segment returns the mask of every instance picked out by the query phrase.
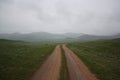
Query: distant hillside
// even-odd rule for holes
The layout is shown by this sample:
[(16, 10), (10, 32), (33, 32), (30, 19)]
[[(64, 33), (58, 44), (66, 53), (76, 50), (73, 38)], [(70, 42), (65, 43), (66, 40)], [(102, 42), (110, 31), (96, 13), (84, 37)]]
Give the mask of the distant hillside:
[(0, 34), (0, 38), (3, 39), (17, 40), (30, 41), (39, 41), (51, 39), (54, 37), (55, 39), (54, 35), (48, 33), (42, 32), (36, 32), (36, 33), (22, 34), (17, 33), (9, 34)]
[(0, 39), (4, 39), (15, 40), (30, 41), (54, 41), (52, 40), (56, 41), (69, 40), (89, 40), (104, 39), (109, 39), (116, 38), (120, 38), (120, 34), (119, 34), (112, 36), (98, 36), (86, 34), (80, 33), (69, 33), (59, 34), (55, 34), (44, 32), (36, 32), (32, 33), (22, 34), (18, 33), (6, 34), (0, 34)]
[(79, 36), (80, 41), (81, 40), (91, 40), (104, 39), (109, 39), (120, 38), (120, 34), (118, 34), (110, 36), (101, 36), (93, 35), (85, 34), (81, 36)]

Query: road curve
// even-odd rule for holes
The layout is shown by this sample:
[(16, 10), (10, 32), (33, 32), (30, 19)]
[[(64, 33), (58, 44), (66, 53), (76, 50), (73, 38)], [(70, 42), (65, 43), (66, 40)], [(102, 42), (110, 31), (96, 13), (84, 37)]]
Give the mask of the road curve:
[(59, 74), (60, 74), (61, 60), (61, 50), (59, 45), (58, 44), (53, 52), (43, 64), (35, 73), (30, 80), (59, 80), (60, 76)]
[(65, 56), (66, 58), (68, 71), (70, 79), (71, 80), (98, 80), (90, 71), (80, 59), (68, 48), (67, 49), (66, 45), (62, 45), (62, 49), (63, 48), (65, 52)]

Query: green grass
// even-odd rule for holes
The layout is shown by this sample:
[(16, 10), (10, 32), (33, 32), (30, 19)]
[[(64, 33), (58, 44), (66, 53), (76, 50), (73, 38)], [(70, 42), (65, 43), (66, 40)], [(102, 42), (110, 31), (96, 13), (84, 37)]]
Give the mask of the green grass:
[(102, 40), (87, 42), (82, 42), (84, 43), (78, 42), (68, 43), (68, 45), (67, 46), (73, 50), (83, 61), (89, 68), (92, 72), (96, 74), (97, 77), (101, 80), (120, 80), (120, 39), (115, 39), (111, 40)]
[(68, 75), (67, 67), (66, 60), (63, 48), (62, 49), (62, 45), (61, 47), (62, 58), (62, 62), (60, 63), (62, 63), (60, 75), (60, 80), (69, 80)]
[(36, 67), (40, 65), (44, 59), (46, 59), (48, 55), (52, 52), (55, 46), (55, 44), (34, 44), (25, 42), (17, 41), (4, 40), (0, 40), (0, 80), (24, 80), (29, 77), (32, 73), (33, 72), (35, 71)]

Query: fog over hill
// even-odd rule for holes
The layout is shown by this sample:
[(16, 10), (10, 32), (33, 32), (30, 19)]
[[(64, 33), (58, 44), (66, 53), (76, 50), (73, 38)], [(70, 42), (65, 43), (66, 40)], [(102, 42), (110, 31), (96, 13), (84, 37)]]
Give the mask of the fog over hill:
[(28, 34), (15, 33), (7, 34), (3, 33), (5, 34), (0, 34), (0, 39), (4, 39), (15, 40), (30, 41), (51, 41), (56, 40), (54, 41), (67, 40), (82, 40), (82, 41), (86, 40), (90, 40), (103, 39), (109, 39), (116, 38), (120, 38), (120, 34), (118, 34), (110, 36), (100, 36), (87, 34), (79, 33), (68, 33), (60, 34), (56, 34), (45, 32), (36, 32), (32, 33), (26, 33)]
[(3, 33), (5, 34), (0, 34), (0, 38), (3, 39), (17, 40), (30, 41), (43, 41), (46, 40), (44, 41), (55, 40), (61, 40), (69, 38), (76, 38), (82, 35), (83, 34), (70, 33), (60, 34), (56, 34), (44, 32), (35, 32), (33, 33), (26, 33), (28, 34), (15, 33), (7, 34)]

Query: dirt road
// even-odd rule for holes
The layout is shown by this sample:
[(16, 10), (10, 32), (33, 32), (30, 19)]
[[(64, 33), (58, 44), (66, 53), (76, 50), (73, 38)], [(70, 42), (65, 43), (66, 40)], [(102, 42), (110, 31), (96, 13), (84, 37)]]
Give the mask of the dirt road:
[(58, 74), (60, 74), (61, 60), (61, 50), (59, 45), (57, 46), (56, 46), (55, 50), (53, 52), (43, 64), (32, 77), (30, 80), (59, 80), (60, 75)]
[[(59, 45), (58, 45), (53, 52), (43, 64), (34, 74), (30, 80), (59, 80), (60, 76), (61, 60), (61, 50)], [(98, 80), (90, 71), (80, 59), (68, 48), (67, 49), (66, 45), (62, 45), (62, 49), (63, 48), (65, 52), (65, 56), (67, 63), (68, 72), (69, 78), (71, 80)]]
[(65, 52), (65, 55), (67, 63), (68, 70), (69, 74), (70, 80), (98, 80), (90, 71), (80, 59), (68, 48), (67, 49), (66, 45), (64, 45), (62, 46)]

